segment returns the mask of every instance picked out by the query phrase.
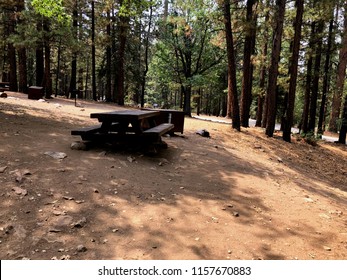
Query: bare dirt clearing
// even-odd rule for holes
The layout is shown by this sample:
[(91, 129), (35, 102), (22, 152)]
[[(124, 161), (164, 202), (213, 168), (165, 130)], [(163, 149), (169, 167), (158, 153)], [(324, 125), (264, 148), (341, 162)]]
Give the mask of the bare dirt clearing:
[[(0, 259), (347, 259), (347, 146), (321, 142), (314, 147), (302, 142), (286, 143), (279, 139), (265, 137), (261, 129), (253, 128), (245, 129), (240, 133), (232, 131), (229, 125), (186, 118), (184, 137), (165, 138), (169, 148), (152, 157), (145, 155), (140, 152), (106, 147), (96, 147), (88, 151), (70, 150), (71, 143), (81, 139), (70, 135), (71, 129), (96, 123), (88, 116), (93, 112), (114, 110), (115, 106), (97, 103), (83, 102), (81, 107), (74, 107), (74, 101), (58, 98), (44, 102), (28, 100), (25, 95), (9, 93), (9, 98), (0, 100), (0, 243)], [(54, 159), (45, 152), (63, 152), (68, 156), (63, 159)], [(194, 133), (199, 129), (208, 129), (212, 138), (204, 138)]]

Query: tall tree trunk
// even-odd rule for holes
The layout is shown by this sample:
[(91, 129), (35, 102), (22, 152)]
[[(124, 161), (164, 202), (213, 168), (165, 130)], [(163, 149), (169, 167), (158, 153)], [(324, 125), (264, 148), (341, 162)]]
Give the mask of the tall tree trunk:
[(112, 57), (112, 49), (111, 44), (112, 46), (111, 35), (111, 15), (109, 9), (107, 12), (107, 19), (108, 23), (107, 24), (107, 28), (106, 32), (108, 40), (107, 39), (106, 56), (106, 92), (105, 97), (106, 95), (106, 101), (110, 102), (112, 99), (111, 78), (112, 80), (112, 67), (111, 63)]
[[(7, 45), (7, 53), (9, 64), (9, 89), (12, 91), (18, 91), (17, 71), (17, 67), (16, 50), (13, 44), (14, 43), (9, 42)], [(8, 19), (8, 24), (6, 32), (7, 36), (8, 36), (12, 35), (15, 31), (16, 20), (15, 17), (15, 7), (11, 6), (9, 6), (7, 12), (6, 10), (7, 21)]]
[(8, 46), (8, 56), (10, 69), (9, 74), (9, 89), (12, 91), (18, 91), (17, 71), (16, 60), (16, 52), (15, 48), (12, 43), (9, 43)]
[(49, 36), (50, 28), (50, 24), (49, 19), (45, 19), (44, 22), (43, 26), (44, 32), (44, 48), (45, 60), (44, 58), (45, 63), (44, 82), (45, 92), (45, 96), (47, 99), (51, 98), (52, 93), (52, 89), (51, 68), (51, 56), (50, 41)]
[(141, 90), (141, 108), (143, 108), (144, 107), (145, 95), (146, 77), (149, 69), (148, 55), (149, 51), (149, 37), (151, 29), (152, 22), (153, 8), (151, 4), (150, 8), (150, 12), (149, 19), (148, 29), (145, 40), (145, 51), (144, 58), (145, 68), (143, 72)]
[[(264, 107), (265, 95), (264, 97), (265, 89), (266, 73), (267, 67), (266, 69), (265, 61), (261, 67), (260, 73), (260, 77), (259, 86), (261, 91), (258, 95), (256, 122), (256, 127), (260, 127), (262, 126), (263, 116)], [(265, 42), (263, 48), (263, 54), (262, 52), (263, 57), (266, 57), (267, 56), (267, 52), (268, 44), (269, 43)]]
[(58, 92), (60, 89), (59, 84), (60, 76), (60, 72), (61, 56), (61, 37), (59, 40), (57, 55), (57, 67), (56, 72), (55, 89), (55, 97), (57, 97), (58, 93)]
[(338, 142), (342, 144), (346, 144), (347, 125), (347, 96), (345, 96), (344, 106), (342, 118), (342, 124), (341, 129), (339, 134), (339, 138)]
[[(37, 43), (36, 50), (36, 86), (43, 86), (44, 72), (44, 57), (43, 44), (43, 40), (41, 39), (42, 40), (39, 39)], [(37, 25), (37, 30), (39, 34), (42, 33), (42, 22), (38, 22)], [(43, 36), (39, 36), (42, 38), (43, 38)]]
[(166, 22), (168, 15), (168, 0), (164, 0), (164, 14), (163, 18), (164, 22)]
[[(27, 76), (27, 59), (26, 48), (22, 46), (21, 45), (18, 49), (18, 58), (19, 66), (18, 64), (19, 72), (19, 90), (20, 92), (27, 93), (27, 83), (28, 85)], [(20, 14), (20, 15), (18, 19), (18, 24), (23, 24), (23, 21), (21, 13), (25, 10), (25, 5), (24, 0), (19, 0), (17, 5), (17, 9)]]
[(25, 93), (27, 93), (28, 89), (27, 84), (28, 84), (27, 79), (27, 61), (26, 48), (22, 47), (21, 46), (18, 50), (18, 54), (19, 70), (19, 91)]
[(276, 10), (274, 18), (276, 21), (273, 37), (272, 53), (271, 58), (271, 63), (269, 71), (269, 77), (267, 93), (267, 112), (266, 135), (272, 138), (274, 131), (276, 119), (277, 97), (276, 90), (277, 86), (278, 70), (281, 48), (282, 37), (285, 12), (285, 0), (276, 0)]
[[(256, 122), (256, 126), (265, 128), (266, 126), (266, 114), (263, 112), (267, 112), (267, 108), (265, 108), (266, 103), (267, 104), (265, 99), (266, 95), (266, 73), (268, 69), (266, 65), (266, 60), (268, 53), (268, 41), (269, 33), (267, 29), (265, 27), (264, 34), (264, 40), (262, 52), (262, 60), (261, 65), (259, 86), (261, 91), (258, 95), (257, 111)], [(269, 22), (269, 9), (268, 10), (265, 15), (265, 22)], [(270, 5), (269, 0), (267, 0), (265, 4), (265, 8), (269, 8), (269, 7)]]
[(325, 117), (326, 107), (326, 102), (328, 90), (329, 90), (330, 74), (331, 62), (330, 64), (331, 59), (332, 45), (333, 37), (334, 23), (333, 12), (331, 16), (332, 17), (329, 24), (329, 32), (327, 45), (326, 50), (326, 52), (324, 70), (324, 74), (322, 92), (322, 97), (319, 114), (318, 128), (318, 132), (316, 132), (320, 135), (323, 134), (324, 128)]
[(337, 121), (340, 116), (343, 92), (346, 73), (347, 57), (347, 4), (345, 1), (344, 10), (344, 28), (342, 42), (340, 51), (339, 56), (339, 62), (337, 71), (336, 84), (336, 89), (333, 96), (331, 112), (329, 124), (329, 131), (333, 132), (337, 132)]
[(95, 38), (95, 1), (92, 1), (92, 13), (91, 17), (92, 21), (92, 32), (91, 30), (92, 36), (92, 94), (93, 100), (97, 101), (96, 82), (96, 57)]
[(253, 66), (251, 58), (255, 51), (256, 24), (256, 16), (255, 7), (258, 0), (247, 0), (246, 31), (245, 41), (244, 46), (243, 69), (242, 89), (241, 98), (240, 114), (241, 122), (242, 127), (249, 127), (250, 109), (252, 99), (252, 86)]
[(297, 10), (296, 13), (296, 17), (294, 25), (295, 35), (294, 34), (293, 49), (290, 67), (290, 80), (288, 96), (288, 102), (287, 106), (284, 126), (283, 131), (283, 140), (288, 141), (286, 142), (291, 142), (291, 128), (293, 124), (293, 120), (295, 99), (297, 78), (298, 68), (298, 63), (300, 46), (301, 34), (301, 28), (304, 9), (304, 0), (296, 0), (296, 6)]
[[(118, 105), (124, 105), (125, 89), (124, 91), (125, 73), (125, 50), (127, 38), (127, 34), (129, 19), (128, 17), (122, 15), (121, 17), (120, 15), (119, 30), (119, 34), (118, 38), (119, 42), (118, 55), (118, 60), (117, 64), (118, 66), (116, 78), (116, 83), (117, 101)], [(124, 0), (120, 0), (120, 5), (122, 5)]]
[(308, 131), (309, 110), (310, 106), (311, 91), (312, 79), (313, 60), (314, 38), (316, 26), (316, 22), (312, 22), (311, 25), (311, 33), (310, 37), (309, 48), (312, 51), (309, 51), (308, 56), (306, 71), (306, 82), (305, 91), (304, 104), (300, 129), (305, 135)]
[(308, 130), (313, 132), (315, 131), (316, 119), (317, 108), (318, 92), (319, 88), (320, 68), (321, 64), (322, 48), (322, 34), (324, 27), (324, 21), (320, 20), (318, 24), (316, 35), (318, 36), (318, 41), (316, 41), (315, 59), (314, 66), (314, 75), (312, 83), (312, 88), (310, 104), (310, 110), (309, 117)]
[[(72, 94), (76, 94), (77, 84), (77, 51), (74, 49), (72, 52), (71, 72), (71, 76), (69, 89), (69, 93), (67, 93), (67, 96), (73, 97)], [(77, 0), (75, 0), (73, 9), (73, 13), (72, 17), (73, 19), (73, 23), (72, 27), (75, 40), (78, 40), (78, 10), (77, 4), (78, 6)]]
[(229, 104), (228, 109), (231, 105), (231, 111), (227, 113), (227, 115), (231, 114), (232, 120), (232, 127), (240, 132), (240, 116), (238, 98), (237, 88), (236, 73), (235, 50), (234, 51), (233, 35), (231, 23), (230, 4), (230, 0), (224, 0), (223, 7), (224, 19), (226, 38), (227, 49), (228, 65), (228, 102)]

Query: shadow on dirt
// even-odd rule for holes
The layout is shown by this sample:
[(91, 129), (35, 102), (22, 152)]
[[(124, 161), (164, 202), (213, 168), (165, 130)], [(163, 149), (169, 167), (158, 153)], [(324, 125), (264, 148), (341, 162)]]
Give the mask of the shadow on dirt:
[[(233, 246), (231, 258), (286, 259), (286, 252), (274, 252), (269, 244), (244, 245), (238, 244), (236, 229), (240, 235), (250, 227), (259, 232), (258, 239), (281, 240), (295, 233), (274, 226), (269, 222), (263, 223), (271, 209), (259, 196), (265, 190), (247, 187), (247, 178), (251, 177), (265, 182), (269, 176), (269, 170), (251, 160), (242, 159), (232, 152), (215, 145), (211, 139), (202, 138), (189, 131), (186, 138), (178, 137), (166, 139), (169, 148), (152, 157), (146, 155), (139, 151), (123, 151), (112, 148), (96, 147), (88, 151), (70, 150), (70, 144), (77, 139), (69, 135), (72, 128), (81, 125), (84, 121), (62, 116), (55, 120), (35, 116), (32, 111), (15, 107), (9, 107), (0, 111), (1, 130), (0, 151), (6, 155), (0, 159), (0, 167), (8, 167), (0, 175), (1, 194), (0, 237), (2, 242), (1, 259), (49, 259), (53, 258), (92, 259), (222, 259), (228, 258), (228, 248)], [(316, 175), (307, 174), (294, 162), (289, 166), (308, 180), (300, 185), (306, 189), (308, 183), (317, 180)], [(318, 240), (308, 233), (315, 230), (304, 224), (296, 236), (308, 232), (303, 238), (314, 241)], [(65, 153), (68, 157), (58, 160), (43, 154), (51, 150)], [(329, 190), (316, 189), (321, 194), (346, 203), (345, 199), (334, 196)], [(278, 143), (277, 155), (286, 159), (286, 154), (280, 153), (282, 143)], [(237, 245), (250, 252), (244, 256), (238, 252)], [(27, 194), (23, 195), (18, 188), (26, 190)], [(321, 182), (328, 179), (317, 177)], [(262, 209), (259, 213), (254, 209)]]

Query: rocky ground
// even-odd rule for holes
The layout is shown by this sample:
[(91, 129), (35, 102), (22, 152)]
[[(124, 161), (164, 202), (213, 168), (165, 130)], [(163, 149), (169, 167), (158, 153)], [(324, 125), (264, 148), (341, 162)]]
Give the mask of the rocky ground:
[[(91, 112), (115, 110), (115, 106), (105, 104), (81, 101), (75, 106), (74, 101), (58, 98), (45, 101), (28, 100), (24, 94), (8, 93), (8, 97), (0, 100), (0, 259), (234, 259), (347, 259), (347, 146), (321, 142), (315, 147), (295, 138), (291, 144), (282, 141), (279, 137), (267, 138), (260, 128), (243, 129), (241, 133), (233, 131), (228, 124), (218, 123), (186, 118), (184, 134), (164, 139), (169, 148), (154, 155), (148, 155), (140, 150), (121, 147), (97, 146), (85, 151), (71, 149), (71, 144), (81, 139), (70, 135), (71, 129), (96, 123), (89, 116)], [(200, 129), (207, 129), (212, 137), (206, 138), (195, 133)]]

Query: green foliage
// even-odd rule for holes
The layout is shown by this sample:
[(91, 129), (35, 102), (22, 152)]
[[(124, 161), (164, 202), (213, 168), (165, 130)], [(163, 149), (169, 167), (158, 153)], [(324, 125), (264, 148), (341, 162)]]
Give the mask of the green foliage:
[(65, 9), (63, 5), (63, 0), (32, 0), (31, 3), (32, 6), (37, 13), (43, 16), (48, 18), (57, 20), (58, 22), (68, 24), (70, 21), (71, 17), (67, 14), (66, 15)]
[(297, 138), (297, 140), (302, 140), (308, 144), (313, 146), (317, 146), (318, 142), (322, 137), (322, 135), (315, 134), (315, 133), (311, 131), (311, 132), (306, 133), (302, 133), (296, 136)]

